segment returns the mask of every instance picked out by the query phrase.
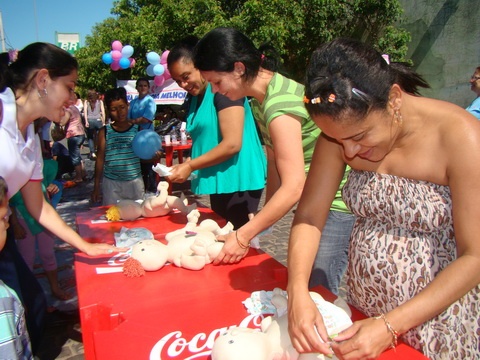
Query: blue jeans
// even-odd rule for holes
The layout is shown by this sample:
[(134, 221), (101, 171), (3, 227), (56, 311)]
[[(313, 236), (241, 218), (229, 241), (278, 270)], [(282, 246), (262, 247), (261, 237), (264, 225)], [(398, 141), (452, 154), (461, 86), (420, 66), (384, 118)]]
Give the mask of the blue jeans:
[(98, 132), (103, 126), (101, 119), (88, 119), (87, 122), (88, 120), (89, 127), (86, 128), (89, 148), (90, 154), (95, 153), (95, 147), (96, 143), (95, 138), (98, 133)]
[(322, 232), (320, 244), (314, 263), (309, 283), (310, 288), (321, 284), (335, 294), (338, 294), (338, 289), (345, 272), (348, 262), (348, 254), (349, 242), (355, 219), (354, 215), (337, 211), (330, 211), (327, 221)]
[(85, 135), (79, 135), (68, 138), (67, 143), (70, 157), (72, 164), (74, 167), (80, 165), (82, 160), (80, 148), (83, 143), (85, 139)]

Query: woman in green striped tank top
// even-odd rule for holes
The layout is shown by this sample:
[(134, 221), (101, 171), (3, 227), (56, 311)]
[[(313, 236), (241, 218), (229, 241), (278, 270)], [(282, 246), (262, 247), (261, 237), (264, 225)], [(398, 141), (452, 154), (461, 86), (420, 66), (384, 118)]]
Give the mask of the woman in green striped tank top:
[[(304, 86), (278, 73), (279, 58), (271, 46), (263, 45), (258, 49), (248, 37), (233, 28), (218, 28), (211, 31), (201, 39), (196, 48), (195, 65), (210, 83), (213, 92), (223, 94), (232, 99), (248, 96), (252, 98), (251, 104), (253, 113), (262, 133), (267, 152), (267, 175), (266, 202), (262, 209), (253, 219), (233, 233), (226, 236), (224, 249), (215, 260), (215, 263), (230, 263), (239, 261), (247, 254), (246, 250), (253, 238), (273, 225), (293, 208), (300, 198), (316, 144), (321, 131), (312, 120), (305, 108), (304, 99)], [(321, 284), (336, 294), (347, 265), (347, 251), (354, 217), (347, 209), (341, 198), (341, 188), (346, 178), (345, 174), (342, 183), (335, 196), (331, 198), (331, 211), (322, 232), (321, 242), (313, 268), (310, 286)]]

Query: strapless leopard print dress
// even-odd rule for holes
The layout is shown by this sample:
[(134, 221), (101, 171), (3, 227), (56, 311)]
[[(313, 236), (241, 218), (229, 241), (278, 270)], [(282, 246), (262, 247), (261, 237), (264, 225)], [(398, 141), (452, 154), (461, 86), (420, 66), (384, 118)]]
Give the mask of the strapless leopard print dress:
[[(370, 172), (352, 170), (343, 191), (343, 197), (347, 205), (356, 216), (356, 221), (352, 234), (349, 254), (350, 258), (347, 275), (348, 301), (370, 317), (385, 313), (410, 299), (422, 290), (436, 275), (456, 258), (456, 249), (453, 225), (451, 196), (449, 187), (425, 182)], [(480, 359), (480, 286), (477, 286), (435, 318), (403, 334), (401, 338), (406, 343), (422, 352), (431, 359)]]

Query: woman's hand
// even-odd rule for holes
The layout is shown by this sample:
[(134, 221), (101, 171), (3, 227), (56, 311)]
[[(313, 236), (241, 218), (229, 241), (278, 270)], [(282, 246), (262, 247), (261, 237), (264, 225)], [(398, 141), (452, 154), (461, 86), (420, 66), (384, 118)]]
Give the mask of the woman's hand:
[(331, 346), (336, 356), (340, 359), (350, 360), (359, 359), (376, 359), (380, 354), (391, 346), (393, 341), (393, 336), (389, 331), (383, 319), (371, 318), (355, 322), (351, 327), (341, 332), (338, 336), (334, 338)]
[(171, 171), (171, 175), (167, 177), (170, 182), (177, 183), (182, 183), (186, 181), (193, 171), (188, 161), (183, 163), (172, 166)]
[(87, 243), (87, 244), (83, 252), (88, 255), (91, 256), (96, 256), (112, 254), (116, 252), (124, 252), (128, 250), (128, 248), (120, 248), (113, 245), (111, 245), (104, 243)]
[(230, 233), (226, 235), (217, 236), (217, 241), (223, 241), (224, 245), (218, 256), (214, 259), (213, 264), (217, 265), (221, 263), (227, 264), (231, 264), (240, 262), (247, 254), (249, 249), (249, 241), (242, 239), (240, 235), (237, 231)]
[(332, 355), (333, 353), (330, 347), (328, 335), (320, 313), (307, 290), (306, 292), (299, 295), (289, 294), (288, 314), (289, 320), (289, 332), (292, 344), (299, 353), (305, 353), (316, 352), (327, 355)]

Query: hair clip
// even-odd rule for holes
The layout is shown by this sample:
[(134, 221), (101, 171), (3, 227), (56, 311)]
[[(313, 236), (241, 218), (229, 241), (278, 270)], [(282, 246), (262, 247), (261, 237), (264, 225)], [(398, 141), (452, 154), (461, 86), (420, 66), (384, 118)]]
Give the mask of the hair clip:
[(382, 54), (382, 57), (389, 66), (390, 64), (390, 59), (388, 54)]
[(18, 52), (20, 52), (16, 49), (12, 49), (8, 51), (9, 60), (9, 64), (14, 62), (16, 61), (18, 57)]
[(352, 88), (352, 93), (364, 101), (368, 102), (370, 101), (370, 97), (364, 92), (356, 88)]
[[(322, 103), (322, 101), (321, 97), (317, 97), (310, 99), (305, 96), (304, 95), (303, 102), (305, 103), (318, 104)], [(328, 98), (327, 99), (329, 103), (333, 103), (336, 99), (336, 95), (332, 93), (328, 96)]]

